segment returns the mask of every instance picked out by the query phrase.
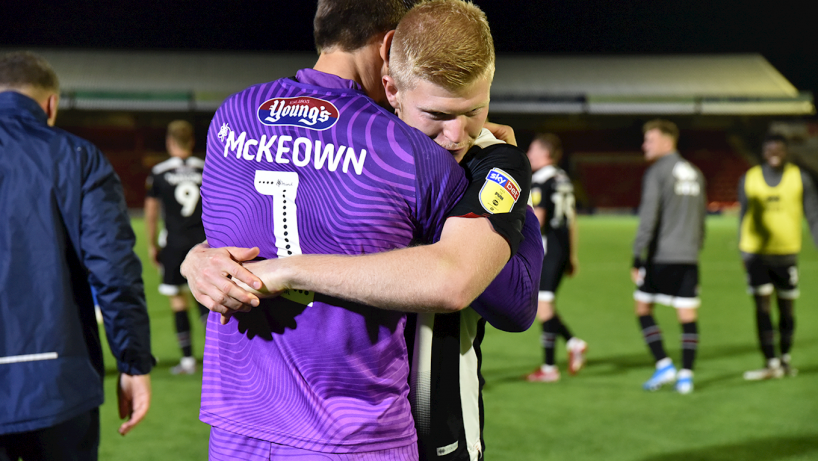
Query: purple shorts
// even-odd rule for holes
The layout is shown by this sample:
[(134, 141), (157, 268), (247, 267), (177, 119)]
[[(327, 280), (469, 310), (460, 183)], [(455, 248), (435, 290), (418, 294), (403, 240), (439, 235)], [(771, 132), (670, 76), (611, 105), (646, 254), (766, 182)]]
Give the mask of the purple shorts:
[(397, 448), (369, 452), (353, 453), (323, 453), (276, 444), (271, 442), (248, 437), (211, 427), (209, 446), (209, 461), (233, 461), (239, 459), (249, 461), (265, 461), (281, 459), (294, 460), (343, 461), (418, 461), (418, 451), (416, 443)]

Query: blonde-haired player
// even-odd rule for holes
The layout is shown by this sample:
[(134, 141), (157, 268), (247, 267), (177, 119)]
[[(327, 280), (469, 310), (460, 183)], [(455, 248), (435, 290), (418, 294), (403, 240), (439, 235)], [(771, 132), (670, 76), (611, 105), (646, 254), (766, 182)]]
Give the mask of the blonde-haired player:
[[(634, 293), (635, 309), (643, 337), (655, 360), (656, 369), (652, 376), (643, 386), (644, 390), (655, 391), (664, 385), (674, 383), (678, 393), (687, 394), (693, 391), (693, 368), (698, 345), (698, 309), (700, 305), (698, 294), (698, 257), (704, 241), (706, 208), (705, 182), (701, 171), (681, 157), (676, 149), (679, 133), (677, 126), (668, 120), (650, 120), (643, 126), (644, 140), (642, 147), (646, 160), (653, 163), (644, 174), (639, 211), (640, 222), (633, 246), (634, 261), (631, 276), (637, 287)], [(671, 358), (665, 354), (661, 332), (653, 317), (653, 308), (656, 303), (672, 306), (682, 327), (682, 368), (677, 372)]]
[[(522, 151), (498, 140), (483, 127), (486, 121), (495, 66), (493, 41), (486, 15), (472, 3), (458, 0), (438, 0), (419, 4), (403, 18), (397, 27), (390, 52), (388, 74), (383, 78), (387, 97), (401, 119), (422, 131), (451, 152), (467, 173), (471, 181), (469, 189), (449, 216), (468, 216), (467, 210), (482, 209), (496, 232), (505, 236), (516, 252), (515, 236), (524, 216), (525, 238), (516, 257), (527, 259), (529, 273), (514, 275), (504, 271), (470, 307), (454, 314), (418, 314), (414, 330), (407, 328), (412, 368), (410, 394), (418, 435), (421, 459), (467, 460), (481, 458), (485, 445), (482, 439), (481, 345), (486, 320), (499, 329), (518, 331), (530, 326), (542, 258), (538, 223), (532, 211), (526, 212), (526, 197), (508, 194), (515, 186), (520, 193), (530, 187), (530, 165)], [(503, 297), (511, 298), (514, 291), (528, 293), (528, 302), (503, 309)], [(522, 324), (507, 321), (511, 309), (527, 313)], [(498, 186), (498, 181), (507, 181), (506, 190)]]
[[(470, 183), (462, 199), (451, 209), (438, 243), (361, 256), (296, 255), (237, 266), (234, 260), (215, 259), (216, 250), (199, 247), (190, 253), (183, 267), (194, 290), (216, 312), (231, 313), (252, 300), (237, 285), (224, 288), (220, 275), (212, 279), (206, 274), (229, 273), (249, 286), (258, 281), (247, 269), (259, 276), (266, 288), (275, 293), (282, 288), (311, 291), (391, 310), (422, 313), (408, 318), (406, 330), (411, 363), (410, 397), (418, 434), (420, 459), (471, 460), (483, 457), (480, 348), (486, 321), (505, 331), (523, 331), (532, 324), (536, 310), (537, 285), (543, 253), (536, 216), (526, 206), (531, 177), (530, 166), (522, 151), (493, 137), (484, 127), (487, 116), (495, 59), (489, 26), (481, 9), (461, 0), (438, 0), (420, 4), (406, 14), (391, 39), (391, 50), (385, 58), (389, 73), (382, 78), (387, 99), (401, 119), (445, 147), (466, 171)], [(503, 268), (487, 289), (474, 274), (490, 274), (489, 280)], [(424, 44), (437, 50), (433, 55), (422, 48)], [(462, 233), (462, 226), (481, 226)], [(461, 295), (464, 282), (470, 294)], [(479, 235), (488, 230), (491, 240)], [(233, 252), (243, 254), (244, 250), (232, 248)]]
[[(187, 283), (180, 273), (180, 267), (185, 256), (192, 247), (204, 239), (200, 193), (204, 161), (194, 156), (193, 151), (195, 141), (193, 126), (186, 120), (174, 120), (167, 125), (166, 146), (170, 158), (154, 166), (147, 180), (147, 194), (144, 204), (145, 224), (150, 262), (160, 269), (163, 278), (158, 291), (169, 298), (171, 308), (174, 314), (174, 323), (178, 342), (182, 356), (179, 364), (171, 368), (171, 374), (193, 374), (196, 370), (196, 361), (192, 353), (191, 325), (188, 314)], [(205, 323), (208, 310), (199, 304), (199, 318)], [(164, 230), (158, 234), (160, 211), (164, 222)]]

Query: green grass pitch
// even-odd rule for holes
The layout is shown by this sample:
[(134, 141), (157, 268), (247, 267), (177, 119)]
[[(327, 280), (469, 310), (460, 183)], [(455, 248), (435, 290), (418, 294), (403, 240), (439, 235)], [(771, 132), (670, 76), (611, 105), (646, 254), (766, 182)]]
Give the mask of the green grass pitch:
[[(801, 373), (794, 378), (752, 383), (743, 381), (742, 372), (763, 365), (756, 342), (753, 309), (744, 284), (744, 275), (736, 248), (736, 217), (708, 217), (708, 233), (701, 264), (700, 343), (693, 394), (682, 396), (667, 388), (651, 394), (641, 390), (641, 385), (652, 373), (652, 361), (642, 339), (633, 313), (632, 286), (629, 280), (630, 249), (637, 222), (635, 217), (580, 217), (580, 271), (577, 278), (565, 280), (558, 295), (558, 311), (576, 335), (589, 343), (588, 365), (578, 376), (569, 376), (565, 370), (564, 342), (558, 342), (558, 361), (564, 377), (555, 384), (527, 383), (520, 378), (540, 364), (539, 324), (522, 334), (508, 334), (489, 328), (483, 345), (484, 359), (487, 460), (550, 460), (705, 461), (818, 460), (818, 253), (806, 233), (800, 262), (801, 296), (796, 305), (797, 328), (792, 360)], [(206, 460), (209, 427), (197, 420), (201, 376), (171, 376), (168, 369), (179, 361), (168, 300), (157, 293), (158, 276), (153, 266), (145, 265), (144, 273), (152, 330), (153, 353), (160, 361), (152, 375), (153, 397), (151, 409), (145, 421), (124, 438), (117, 434), (114, 360), (107, 355), (106, 403), (102, 408), (101, 460)], [(678, 365), (680, 358), (680, 329), (671, 308), (657, 305), (656, 318), (662, 328), (668, 352)], [(133, 220), (138, 239), (137, 251), (145, 261), (143, 221)], [(204, 330), (194, 322), (194, 347), (201, 358)]]

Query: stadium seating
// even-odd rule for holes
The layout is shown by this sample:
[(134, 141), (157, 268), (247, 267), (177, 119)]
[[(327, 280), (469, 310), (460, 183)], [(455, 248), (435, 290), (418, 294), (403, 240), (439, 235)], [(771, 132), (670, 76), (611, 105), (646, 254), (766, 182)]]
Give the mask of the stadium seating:
[[(580, 209), (593, 212), (616, 211), (630, 211), (639, 206), (642, 176), (647, 166), (639, 147), (639, 139), (623, 139), (630, 132), (623, 130), (599, 130), (594, 132), (560, 134), (568, 151), (567, 167), (577, 186)], [(680, 146), (681, 155), (701, 169), (707, 183), (708, 206), (712, 212), (737, 206), (737, 185), (741, 175), (751, 166), (747, 159), (731, 147), (723, 131), (684, 131)]]

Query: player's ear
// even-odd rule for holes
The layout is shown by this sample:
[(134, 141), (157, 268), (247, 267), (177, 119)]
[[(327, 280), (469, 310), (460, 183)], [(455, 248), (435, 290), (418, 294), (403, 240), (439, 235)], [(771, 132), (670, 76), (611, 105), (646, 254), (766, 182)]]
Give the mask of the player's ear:
[[(392, 41), (394, 36), (395, 30), (391, 30), (385, 34), (380, 45), (379, 52), (385, 66), (385, 70), (388, 69), (390, 53)], [(383, 73), (386, 74), (386, 72)]]
[(47, 98), (43, 106), (47, 116), (47, 122), (48, 126), (54, 126), (58, 110), (59, 100), (59, 95), (55, 93), (51, 93)]
[(389, 75), (385, 75), (382, 77), (382, 81), (387, 99), (391, 106), (397, 110), (399, 109), (398, 93), (399, 93), (398, 87), (397, 87), (393, 78)]

